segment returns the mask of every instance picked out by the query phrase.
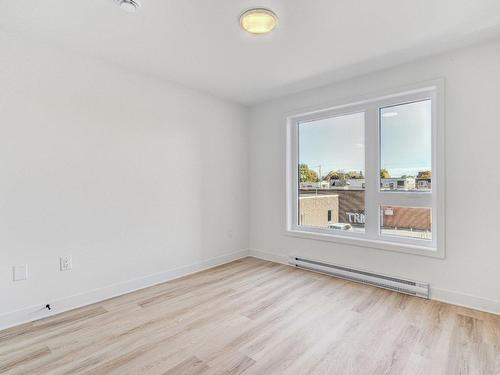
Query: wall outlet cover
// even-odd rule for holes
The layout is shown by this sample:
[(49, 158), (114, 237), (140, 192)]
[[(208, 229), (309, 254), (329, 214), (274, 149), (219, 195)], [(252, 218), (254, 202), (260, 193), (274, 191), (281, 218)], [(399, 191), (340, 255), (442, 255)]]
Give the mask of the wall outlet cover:
[(72, 269), (72, 260), (71, 256), (62, 256), (64, 257), (60, 257), (60, 270), (63, 271), (67, 271)]
[(13, 280), (16, 281), (20, 281), (27, 280), (28, 278), (28, 265), (26, 264), (24, 265), (18, 265), (13, 267)]

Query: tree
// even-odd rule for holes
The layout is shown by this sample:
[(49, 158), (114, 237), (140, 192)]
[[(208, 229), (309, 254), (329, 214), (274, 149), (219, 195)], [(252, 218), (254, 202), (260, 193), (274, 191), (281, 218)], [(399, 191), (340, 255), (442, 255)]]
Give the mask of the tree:
[(340, 171), (330, 171), (324, 178), (325, 181), (335, 180), (339, 180), (343, 178), (342, 177)]
[(391, 177), (389, 171), (387, 169), (383, 168), (380, 171), (380, 178), (389, 178)]
[(333, 170), (335, 171), (331, 171), (322, 179), (326, 181), (337, 180), (359, 179), (363, 179), (364, 177), (363, 171), (347, 171), (347, 172), (343, 170)]
[(430, 179), (432, 176), (432, 172), (430, 170), (427, 170), (423, 171), (419, 171), (417, 177), (419, 179)]
[(348, 178), (351, 179), (362, 179), (364, 178), (363, 171), (349, 171), (351, 172), (347, 172)]
[(299, 170), (300, 182), (319, 182), (319, 178), (317, 173), (313, 170), (309, 169), (308, 165), (306, 164), (300, 164), (299, 166)]

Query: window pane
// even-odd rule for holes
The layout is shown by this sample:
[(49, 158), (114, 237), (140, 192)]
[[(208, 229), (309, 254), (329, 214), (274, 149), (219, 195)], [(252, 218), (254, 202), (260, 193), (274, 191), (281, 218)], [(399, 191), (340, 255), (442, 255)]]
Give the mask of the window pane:
[(364, 113), (356, 113), (337, 117), (299, 123), (299, 184), (298, 225), (327, 228), (333, 231), (348, 232), (364, 232), (365, 214), (365, 190)]
[(381, 190), (413, 191), (431, 191), (432, 163), (432, 114), (431, 99), (416, 102), (387, 107), (380, 109), (380, 158), (381, 162), (380, 179)]
[(381, 220), (380, 221), (380, 227), (381, 235), (404, 237), (431, 240), (432, 238), (432, 212), (431, 208), (398, 207), (399, 206), (381, 206), (380, 211)]

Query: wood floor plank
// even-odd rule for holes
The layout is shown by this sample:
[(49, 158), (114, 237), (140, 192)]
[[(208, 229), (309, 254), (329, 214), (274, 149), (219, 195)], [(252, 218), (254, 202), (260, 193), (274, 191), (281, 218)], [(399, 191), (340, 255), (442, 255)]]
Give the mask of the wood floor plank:
[(3, 373), (15, 368), (23, 365), (27, 363), (32, 362), (42, 357), (50, 354), (50, 350), (46, 347), (43, 348), (28, 350), (20, 354), (11, 357), (7, 359), (2, 359), (0, 366), (0, 373)]
[(0, 374), (105, 375), (216, 374), (407, 374), (411, 375), (444, 374), (500, 374), (500, 316), (409, 296), (253, 258), (247, 258), (45, 319), (0, 332)]
[(165, 372), (164, 375), (194, 375), (202, 373), (210, 368), (205, 364), (201, 360), (194, 356), (192, 356), (171, 369)]

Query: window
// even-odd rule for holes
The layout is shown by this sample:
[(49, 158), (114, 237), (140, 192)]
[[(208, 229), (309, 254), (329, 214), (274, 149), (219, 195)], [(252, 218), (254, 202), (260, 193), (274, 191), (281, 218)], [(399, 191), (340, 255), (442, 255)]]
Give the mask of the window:
[(359, 218), (365, 211), (364, 202), (365, 198), (364, 177), (365, 162), (364, 143), (365, 114), (363, 112), (298, 123), (299, 158), (298, 215), (298, 224), (305, 227), (336, 228), (331, 224), (344, 223), (353, 224), (344, 230), (364, 232), (364, 221)]
[[(418, 189), (427, 189), (426, 185), (420, 183), (423, 178), (431, 179), (432, 173), (431, 159), (432, 155), (432, 104), (430, 99), (380, 108), (380, 149), (381, 179), (390, 181), (388, 185), (381, 184), (382, 190), (393, 190), (414, 191)], [(395, 186), (394, 181), (398, 182)]]
[(287, 232), (291, 235), (439, 257), (444, 255), (443, 133), (442, 82), (434, 82), (399, 93), (392, 93), (372, 99), (358, 101), (354, 103), (288, 117), (287, 156)]

